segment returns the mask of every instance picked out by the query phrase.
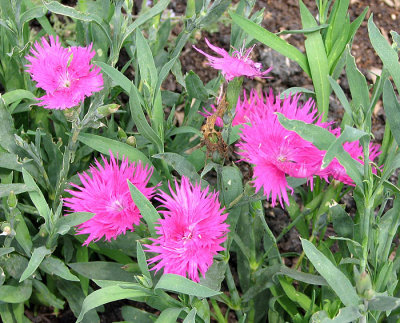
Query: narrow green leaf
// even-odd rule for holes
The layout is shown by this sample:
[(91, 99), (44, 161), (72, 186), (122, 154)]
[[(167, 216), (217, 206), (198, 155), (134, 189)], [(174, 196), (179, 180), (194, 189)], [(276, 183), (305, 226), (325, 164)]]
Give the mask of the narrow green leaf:
[(193, 308), (187, 315), (183, 322), (184, 323), (195, 323), (196, 313), (197, 315), (197, 309), (195, 308)]
[[(328, 80), (329, 70), (328, 61), (322, 37), (319, 31), (306, 35), (305, 46), (308, 60), (311, 72), (311, 76), (313, 83), (316, 95), (318, 110), (322, 115), (323, 119), (326, 120), (328, 115), (329, 105), (330, 85)], [(303, 28), (309, 28), (317, 26), (317, 24), (314, 18), (302, 1), (299, 1), (300, 6), (301, 20), (302, 20)]]
[(35, 248), (30, 259), (27, 267), (22, 274), (20, 279), (19, 282), (22, 282), (33, 274), (39, 266), (43, 260), (45, 256), (51, 254), (51, 251), (44, 246), (38, 248)]
[(347, 114), (353, 119), (353, 116), (351, 107), (349, 102), (348, 101), (344, 92), (338, 83), (330, 76), (328, 76), (328, 79), (332, 87), (332, 88), (339, 100)]
[(132, 198), (135, 203), (148, 226), (151, 234), (154, 238), (156, 235), (155, 224), (160, 218), (159, 214), (152, 204), (143, 194), (143, 193), (138, 190), (135, 185), (128, 181), (128, 183)]
[(286, 97), (291, 96), (292, 96), (297, 93), (303, 93), (313, 95), (315, 95), (315, 92), (311, 90), (301, 87), (292, 87), (290, 88), (285, 90), (280, 94), (280, 98), (283, 99)]
[(102, 72), (103, 72), (109, 76), (115, 84), (119, 86), (128, 94), (130, 93), (132, 85), (132, 82), (123, 74), (115, 68), (103, 62), (97, 61), (93, 62), (101, 68)]
[(94, 213), (84, 212), (77, 212), (75, 213), (71, 213), (59, 218), (56, 223), (55, 226), (55, 232), (62, 235), (68, 233), (71, 228), (72, 227), (80, 224), (89, 220), (95, 215)]
[(28, 186), (26, 184), (22, 184), (17, 183), (13, 184), (0, 184), (0, 197), (5, 197), (9, 196), (12, 191), (15, 194), (20, 194), (28, 191), (32, 191), (32, 189)]
[(9, 105), (20, 100), (27, 99), (33, 101), (35, 101), (35, 97), (32, 92), (25, 90), (21, 89), (17, 89), (6, 93), (2, 95), (4, 101), (6, 105)]
[(0, 248), (0, 257), (4, 255), (6, 255), (13, 252), (15, 249), (12, 247), (8, 247), (10, 248)]
[(284, 291), (287, 297), (294, 302), (300, 305), (301, 308), (306, 311), (312, 308), (314, 312), (317, 308), (316, 305), (312, 303), (311, 299), (306, 295), (296, 290), (293, 285), (288, 282), (287, 281), (284, 277), (279, 277), (278, 279), (282, 288)]
[(146, 83), (150, 86), (152, 93), (155, 89), (156, 82), (158, 77), (156, 68), (151, 50), (147, 42), (142, 33), (139, 29), (136, 29), (136, 51), (140, 73), (142, 81)]
[(143, 275), (146, 276), (151, 282), (151, 276), (149, 271), (148, 266), (146, 259), (146, 257), (141, 244), (138, 240), (137, 243), (137, 259), (139, 267)]
[(55, 275), (69, 281), (79, 281), (79, 280), (75, 275), (71, 274), (71, 273), (65, 263), (58, 258), (54, 257), (55, 256), (51, 256), (46, 258), (45, 258), (40, 265), (39, 268), (45, 272), (51, 275)]
[(79, 274), (90, 279), (95, 280), (105, 280), (127, 282), (136, 282), (132, 274), (122, 269), (122, 265), (114, 262), (96, 261), (88, 262), (84, 262), (71, 263), (67, 265)]
[(173, 274), (164, 274), (156, 285), (155, 289), (159, 289), (166, 290), (178, 293), (181, 293), (194, 296), (203, 298), (215, 296), (221, 294), (221, 292), (213, 290), (209, 288), (194, 282), (182, 276)]
[[(80, 133), (78, 139), (79, 141), (105, 155), (110, 155), (110, 150), (114, 156), (118, 156), (121, 160), (123, 156), (127, 157), (130, 162), (135, 162), (142, 161), (145, 165), (147, 164), (154, 167), (149, 159), (139, 150), (129, 145), (115, 140), (100, 136), (92, 134), (86, 133)], [(160, 176), (156, 169), (154, 169), (153, 175), (150, 181), (154, 184), (158, 184), (161, 180)]]
[(143, 101), (139, 92), (135, 85), (132, 85), (131, 90), (129, 96), (129, 103), (131, 115), (140, 134), (146, 138), (158, 148), (158, 151), (163, 151), (163, 143), (157, 134), (150, 126), (147, 121), (140, 102)]
[(390, 297), (392, 296), (387, 296), (381, 295), (383, 296), (377, 296), (368, 302), (368, 310), (383, 311), (390, 311), (395, 309), (400, 306), (400, 298)]
[(153, 323), (155, 319), (154, 315), (142, 310), (132, 306), (123, 306), (121, 309), (121, 314), (123, 318), (127, 321), (142, 323)]
[(285, 275), (294, 279), (301, 282), (314, 285), (326, 286), (328, 285), (326, 281), (323, 277), (316, 275), (305, 273), (302, 272), (294, 269), (289, 268), (283, 265), (282, 264), (280, 271), (276, 274), (280, 274)]
[(15, 134), (14, 123), (13, 119), (10, 113), (6, 108), (4, 102), (3, 98), (0, 94), (0, 125), (1, 123), (0, 132), (0, 137), (1, 139), (0, 146), (9, 152), (13, 152), (15, 150), (16, 146), (14, 135)]
[(155, 322), (156, 323), (175, 323), (177, 320), (180, 313), (182, 312), (183, 308), (168, 308), (163, 311)]
[(330, 260), (314, 246), (311, 242), (307, 240), (301, 239), (303, 249), (308, 258), (317, 270), (335, 292), (343, 303), (347, 306), (357, 306), (359, 302), (359, 298), (354, 288), (348, 279), (336, 266), (332, 264)]
[(383, 94), (383, 102), (384, 108), (386, 115), (386, 121), (389, 123), (390, 129), (397, 143), (400, 147), (400, 104), (398, 101), (392, 85), (390, 81), (386, 80), (384, 85)]
[(298, 49), (291, 45), (281, 38), (258, 25), (250, 20), (243, 17), (232, 12), (230, 12), (233, 21), (252, 37), (275, 50), (288, 58), (293, 60), (298, 63), (303, 70), (311, 77), (311, 72), (306, 56), (299, 51)]
[(321, 24), (323, 25), (319, 25), (305, 29), (295, 30), (284, 30), (276, 33), (276, 35), (289, 34), (306, 34), (321, 30), (326, 28), (330, 25), (326, 24)]
[(151, 157), (164, 160), (177, 171), (180, 175), (188, 177), (192, 183), (202, 183), (202, 186), (207, 186), (208, 184), (206, 181), (201, 179), (199, 174), (198, 174), (194, 165), (184, 157), (176, 153), (164, 153), (160, 154), (156, 154)]
[(47, 225), (49, 225), (51, 221), (50, 218), (50, 214), (51, 212), (49, 207), (44, 196), (32, 177), (24, 167), (22, 170), (24, 182), (29, 188), (29, 195), (31, 199), (38, 211), (41, 217), (43, 217)]
[(369, 106), (369, 93), (368, 86), (366, 80), (364, 76), (357, 68), (355, 62), (355, 58), (351, 55), (350, 49), (347, 56), (346, 69), (346, 73), (352, 97), (353, 104), (354, 108), (358, 108), (358, 107), (362, 106), (365, 114)]
[(201, 80), (198, 75), (193, 72), (194, 71), (189, 71), (189, 72), (185, 78), (185, 81), (186, 87), (189, 97), (198, 99), (204, 102), (208, 99), (208, 93)]
[(127, 27), (125, 33), (123, 34), (122, 41), (122, 45), (124, 42), (135, 29), (153, 17), (161, 13), (168, 5), (170, 1), (171, 0), (160, 0), (148, 11), (143, 14), (139, 15), (137, 19), (130, 25)]
[[(181, 126), (173, 129), (166, 135), (171, 136), (181, 134), (192, 133), (197, 135), (200, 137), (204, 136), (203, 135), (202, 133), (199, 129), (189, 126)], [(1, 158), (1, 154), (0, 156)]]
[(400, 67), (399, 58), (397, 53), (395, 49), (391, 47), (391, 46), (380, 32), (376, 26), (373, 21), (373, 16), (372, 13), (368, 21), (368, 27), (369, 37), (372, 45), (375, 50), (381, 59), (384, 65), (392, 76), (393, 80), (396, 85), (397, 89), (400, 89)]
[(97, 307), (104, 304), (118, 300), (129, 298), (139, 298), (149, 296), (151, 296), (151, 292), (146, 292), (143, 290), (127, 289), (120, 286), (122, 285), (116, 285), (103, 288), (92, 293), (86, 297), (82, 305), (81, 311), (77, 320), (77, 322), (81, 322), (84, 316), (88, 311)]
[(54, 295), (47, 287), (47, 286), (40, 281), (36, 279), (33, 279), (33, 285), (35, 293), (35, 295), (43, 305), (54, 307), (56, 309), (63, 309), (64, 305), (64, 301), (61, 300)]

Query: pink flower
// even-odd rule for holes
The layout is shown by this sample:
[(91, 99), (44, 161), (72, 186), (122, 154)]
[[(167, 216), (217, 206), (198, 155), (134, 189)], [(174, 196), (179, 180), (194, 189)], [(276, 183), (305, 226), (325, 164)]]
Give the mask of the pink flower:
[(287, 190), (292, 188), (287, 184), (286, 175), (299, 178), (307, 178), (312, 182), (313, 176), (321, 167), (324, 152), (319, 150), (309, 142), (304, 140), (294, 132), (286, 130), (279, 122), (276, 113), (281, 113), (288, 118), (316, 124), (323, 127), (328, 127), (329, 123), (322, 123), (317, 117), (317, 111), (312, 100), (307, 101), (301, 108), (298, 104), (299, 94), (282, 100), (278, 96), (274, 99), (272, 92), (266, 95), (265, 102), (261, 97), (255, 99), (256, 92), (253, 92), (252, 110), (247, 117), (250, 124), (244, 124), (241, 135), (241, 142), (237, 145), (241, 149), (239, 153), (245, 160), (254, 165), (254, 185), (257, 192), (262, 188), (268, 199), (271, 195), (273, 207), (278, 199), (282, 207), (284, 202), (289, 204)]
[(207, 38), (205, 40), (208, 46), (214, 51), (222, 57), (215, 57), (208, 54), (194, 46), (193, 46), (197, 51), (206, 56), (209, 61), (209, 65), (216, 69), (220, 70), (225, 78), (228, 82), (232, 80), (236, 77), (245, 76), (250, 78), (257, 77), (265, 78), (265, 75), (271, 71), (272, 67), (264, 71), (261, 71), (262, 66), (261, 63), (256, 63), (249, 58), (254, 46), (248, 49), (244, 53), (244, 48), (240, 51), (234, 51), (231, 57), (228, 52), (222, 48), (212, 45)]
[(192, 185), (186, 177), (182, 177), (180, 187), (175, 181), (176, 193), (174, 193), (170, 185), (171, 196), (161, 191), (159, 201), (163, 204), (159, 207), (166, 209), (160, 212), (164, 215), (164, 219), (160, 219), (157, 229), (158, 239), (152, 239), (153, 245), (146, 245), (147, 251), (160, 254), (148, 260), (150, 264), (158, 262), (152, 269), (157, 271), (164, 267), (164, 273), (170, 273), (188, 277), (194, 281), (199, 282), (199, 271), (204, 276), (208, 269), (213, 264), (213, 256), (224, 249), (221, 245), (226, 239), (226, 235), (229, 226), (224, 223), (228, 215), (220, 206), (218, 199), (218, 193), (209, 193), (209, 188), (202, 190), (200, 184)]
[[(336, 157), (334, 158), (330, 164), (326, 168), (322, 170), (320, 176), (326, 180), (327, 180), (328, 176), (332, 176), (336, 180), (348, 185), (355, 186), (354, 182), (346, 172), (345, 168), (340, 164)], [(364, 156), (363, 149), (358, 140), (354, 142), (345, 142), (343, 145), (344, 150), (348, 152), (353, 159), (357, 160), (360, 164), (364, 165)], [(371, 143), (369, 147), (370, 151), (369, 154), (370, 162), (373, 162), (382, 152), (378, 150), (380, 149), (380, 145)], [(337, 128), (331, 131), (336, 137), (340, 137), (340, 129)], [(376, 169), (373, 167), (372, 169), (373, 173), (376, 173)]]
[(153, 171), (153, 168), (143, 167), (141, 163), (129, 163), (127, 158), (123, 157), (120, 167), (111, 153), (110, 162), (103, 156), (101, 156), (104, 163), (104, 167), (97, 159), (95, 165), (90, 167), (89, 174), (85, 172), (78, 175), (82, 183), (82, 187), (72, 183), (70, 184), (78, 190), (65, 190), (73, 196), (69, 198), (64, 198), (65, 205), (73, 212), (90, 212), (95, 214), (94, 217), (78, 226), (78, 234), (90, 234), (83, 245), (88, 245), (92, 240), (97, 241), (103, 237), (108, 241), (129, 230), (134, 231), (133, 225), (139, 225), (141, 216), (140, 211), (132, 200), (127, 180), (131, 182), (150, 200), (155, 193), (155, 187), (146, 187)]
[(41, 40), (42, 44), (36, 42), (34, 48), (31, 48), (31, 55), (25, 57), (29, 62), (27, 71), (31, 74), (32, 79), (37, 82), (36, 86), (46, 91), (45, 95), (38, 99), (42, 102), (38, 104), (48, 109), (58, 109), (62, 110), (76, 106), (85, 98), (102, 89), (103, 81), (99, 68), (89, 63), (94, 56), (95, 52), (90, 44), (88, 47), (76, 47), (64, 48), (59, 41), (58, 37), (49, 36), (50, 45), (44, 36)]

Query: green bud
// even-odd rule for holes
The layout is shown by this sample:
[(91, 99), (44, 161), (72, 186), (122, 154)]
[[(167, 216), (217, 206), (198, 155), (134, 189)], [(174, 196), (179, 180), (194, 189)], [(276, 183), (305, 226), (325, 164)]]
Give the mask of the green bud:
[(9, 208), (15, 208), (17, 205), (17, 199), (15, 194), (14, 191), (11, 191), (9, 197), (8, 195), (7, 203)]
[(98, 108), (97, 111), (99, 114), (105, 117), (107, 117), (112, 114), (116, 112), (119, 109), (120, 105), (116, 104), (107, 104), (109, 105), (105, 105)]
[(195, 0), (189, 0), (187, 1), (186, 14), (186, 18), (191, 18), (195, 13)]
[(356, 268), (355, 267), (354, 272), (356, 285), (356, 289), (359, 295), (364, 298), (368, 300), (372, 298), (373, 297), (375, 293), (372, 288), (372, 284), (371, 280), (370, 275), (366, 272), (365, 271), (360, 274)]
[(138, 282), (138, 283), (147, 288), (152, 288), (153, 285), (151, 281), (148, 277), (140, 275), (136, 275), (135, 278)]
[(126, 143), (131, 146), (134, 147), (136, 147), (136, 138), (134, 136), (130, 136), (126, 139)]
[(10, 224), (6, 222), (7, 223), (3, 223), (1, 226), (2, 233), (0, 235), (8, 236), (11, 235), (12, 231), (11, 226)]
[(118, 137), (121, 139), (126, 139), (127, 137), (127, 135), (124, 130), (120, 127), (118, 127)]

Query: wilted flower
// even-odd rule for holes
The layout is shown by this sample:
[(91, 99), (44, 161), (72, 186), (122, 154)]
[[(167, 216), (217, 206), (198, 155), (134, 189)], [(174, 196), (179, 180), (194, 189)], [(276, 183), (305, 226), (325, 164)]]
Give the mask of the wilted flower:
[(49, 36), (50, 44), (43, 36), (41, 40), (41, 45), (36, 41), (34, 48), (31, 48), (31, 55), (25, 57), (29, 62), (27, 71), (31, 74), (32, 79), (37, 82), (36, 86), (46, 91), (46, 94), (38, 99), (42, 102), (38, 104), (48, 109), (58, 109), (62, 110), (76, 106), (85, 98), (102, 89), (103, 81), (99, 68), (89, 63), (94, 56), (95, 52), (90, 44), (88, 47), (77, 47), (75, 46), (67, 48), (62, 47), (58, 37)]
[(253, 97), (251, 111), (246, 117), (249, 123), (243, 125), (240, 142), (237, 146), (241, 149), (239, 153), (245, 160), (254, 165), (254, 185), (257, 192), (262, 188), (266, 196), (272, 198), (272, 203), (274, 207), (277, 197), (282, 207), (284, 201), (289, 205), (287, 189), (293, 189), (287, 184), (286, 175), (299, 178), (308, 178), (311, 182), (314, 174), (321, 168), (324, 152), (319, 150), (309, 142), (301, 138), (297, 133), (285, 129), (280, 123), (275, 112), (281, 113), (287, 118), (315, 124), (326, 128), (329, 123), (322, 123), (317, 116), (317, 111), (312, 100), (307, 101), (301, 108), (298, 104), (299, 94), (282, 100), (278, 97), (274, 98), (272, 92), (266, 95), (265, 101), (260, 99), (254, 99), (255, 91)]
[[(346, 184), (354, 186), (354, 182), (349, 175), (348, 176), (345, 169), (340, 163), (335, 157), (330, 164), (326, 168), (322, 170), (320, 176), (327, 180), (330, 175), (336, 180)], [(351, 157), (363, 165), (364, 163), (364, 156), (363, 149), (358, 140), (353, 142), (345, 142), (343, 145), (344, 150), (349, 153)], [(373, 162), (381, 153), (380, 149), (380, 145), (374, 144), (371, 143), (369, 147), (369, 154), (370, 162)], [(337, 128), (331, 131), (335, 136), (340, 137), (340, 129)], [(373, 166), (372, 171), (376, 174), (376, 170)]]
[(197, 51), (206, 56), (209, 61), (209, 65), (216, 69), (220, 70), (223, 75), (228, 82), (232, 80), (236, 77), (245, 76), (251, 78), (256, 77), (260, 77), (265, 78), (265, 75), (271, 71), (272, 67), (271, 67), (264, 71), (261, 71), (262, 67), (261, 63), (256, 63), (249, 57), (252, 51), (254, 46), (244, 51), (244, 49), (240, 50), (241, 51), (236, 50), (232, 53), (231, 57), (228, 52), (222, 48), (212, 45), (207, 38), (205, 40), (208, 46), (214, 51), (223, 57), (215, 57), (210, 55), (199, 49), (195, 46), (193, 46)]
[(91, 166), (89, 171), (78, 175), (82, 183), (82, 187), (72, 183), (70, 184), (78, 190), (65, 190), (73, 196), (69, 198), (64, 198), (64, 204), (74, 212), (90, 212), (95, 214), (93, 218), (77, 226), (78, 230), (78, 234), (90, 234), (83, 245), (88, 245), (92, 240), (97, 241), (104, 236), (109, 241), (121, 234), (125, 234), (127, 230), (135, 231), (133, 225), (139, 225), (141, 216), (140, 211), (132, 200), (127, 180), (134, 184), (142, 194), (150, 200), (155, 193), (155, 187), (146, 187), (154, 169), (147, 167), (143, 167), (141, 163), (129, 163), (127, 158), (123, 157), (120, 167), (112, 154), (109, 163), (104, 156), (101, 156), (104, 163), (104, 166), (96, 159), (96, 166)]
[(157, 228), (158, 239), (153, 239), (153, 245), (146, 245), (149, 251), (160, 254), (148, 260), (151, 263), (160, 262), (152, 268), (157, 271), (164, 267), (164, 273), (169, 273), (176, 274), (187, 277), (199, 283), (199, 272), (204, 276), (208, 269), (213, 264), (213, 256), (224, 249), (221, 245), (226, 239), (226, 234), (228, 230), (228, 225), (224, 223), (228, 214), (222, 209), (218, 200), (218, 193), (209, 193), (209, 188), (202, 190), (200, 184), (192, 185), (186, 177), (182, 177), (180, 187), (175, 181), (176, 193), (174, 193), (170, 185), (171, 196), (161, 191), (159, 200), (162, 204), (160, 207), (166, 210), (159, 211), (164, 215), (164, 218), (159, 220), (159, 225)]

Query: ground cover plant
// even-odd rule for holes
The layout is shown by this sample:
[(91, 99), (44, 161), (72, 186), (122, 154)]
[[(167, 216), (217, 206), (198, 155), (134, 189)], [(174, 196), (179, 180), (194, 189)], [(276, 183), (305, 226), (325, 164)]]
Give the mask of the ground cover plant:
[[(0, 8), (0, 195), (2, 199), (0, 213), (0, 315), (3, 322), (31, 322), (46, 308), (54, 321), (70, 310), (76, 322), (99, 322), (107, 304), (122, 300), (121, 322), (397, 322), (400, 318), (399, 258), (397, 233), (400, 223), (400, 190), (397, 178), (400, 156), (400, 65), (399, 61), (400, 35), (395, 31), (382, 35), (368, 9), (350, 20), (348, 0), (298, 1), (302, 28), (273, 33), (261, 26), (266, 8), (258, 10), (256, 1), (200, 0), (187, 1), (184, 14), (177, 16), (169, 9), (170, 1), (82, 0), (66, 5), (56, 1), (4, 0)], [(255, 46), (266, 46), (300, 67), (313, 87), (300, 84), (282, 91), (267, 87), (275, 67), (260, 63), (254, 53)], [(384, 66), (372, 82), (361, 73), (352, 54), (352, 45), (362, 23), (367, 22), (369, 41)], [(219, 74), (205, 84), (193, 70), (186, 71), (180, 59), (186, 47), (205, 63), (202, 69)], [(387, 117), (382, 141), (376, 141), (372, 129), (372, 115), (381, 104)], [(275, 235), (267, 222), (271, 209), (288, 213), (291, 222)], [(230, 47), (223, 48), (205, 37), (221, 26), (230, 30)], [(301, 252), (287, 252), (278, 247), (281, 240), (296, 229), (301, 245)], [(303, 51), (290, 44), (284, 35), (304, 35)], [(331, 119), (335, 99), (345, 111), (340, 121)], [(171, 80), (176, 84), (174, 92), (165, 88)], [(252, 88), (248, 80), (265, 85)]]

